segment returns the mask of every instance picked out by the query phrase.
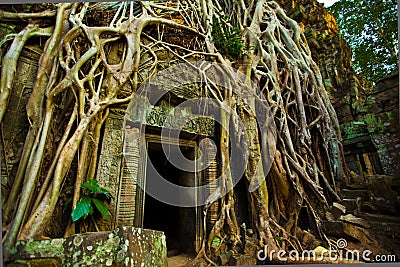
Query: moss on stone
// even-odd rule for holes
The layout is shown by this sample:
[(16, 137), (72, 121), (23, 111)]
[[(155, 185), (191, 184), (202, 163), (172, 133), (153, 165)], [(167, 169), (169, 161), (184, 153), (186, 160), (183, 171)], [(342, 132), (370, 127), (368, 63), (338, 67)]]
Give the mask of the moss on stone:
[(14, 263), (22, 261), (27, 261), (28, 263), (24, 265), (13, 265), (16, 266), (39, 266), (37, 265), (29, 265), (31, 261), (46, 258), (54, 258), (60, 262), (60, 265), (39, 265), (42, 266), (144, 266), (166, 266), (166, 247), (165, 236), (162, 232), (144, 229), (129, 227), (124, 227), (110, 232), (102, 232), (78, 234), (67, 238), (62, 238), (47, 240), (25, 241), (20, 241), (12, 259)]

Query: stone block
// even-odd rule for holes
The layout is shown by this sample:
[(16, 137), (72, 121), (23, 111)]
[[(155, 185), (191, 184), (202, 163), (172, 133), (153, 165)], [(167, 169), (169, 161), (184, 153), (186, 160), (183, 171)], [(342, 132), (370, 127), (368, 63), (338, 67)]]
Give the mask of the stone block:
[(396, 216), (400, 215), (400, 210), (399, 206), (392, 205), (380, 203), (370, 202), (363, 202), (361, 206), (361, 210), (362, 212), (373, 213), (383, 214)]
[(347, 211), (348, 212), (352, 212), (357, 209), (357, 200), (355, 199), (343, 199), (341, 202), (341, 204), (345, 206)]
[[(45, 261), (52, 262), (57, 265), (40, 265), (43, 266), (79, 266), (83, 265), (102, 266), (158, 266), (167, 267), (167, 256), (165, 236), (163, 232), (131, 227), (120, 227), (113, 231), (95, 232), (78, 234), (65, 238), (57, 238), (46, 240), (18, 241), (14, 252), (10, 255), (9, 266), (36, 266), (35, 262)], [(26, 265), (17, 265), (21, 262)]]
[(304, 230), (303, 233), (302, 241), (305, 246), (308, 247), (313, 244), (316, 239), (315, 235), (314, 235), (309, 232)]
[(257, 264), (257, 262), (256, 255), (252, 256), (244, 255), (233, 255), (230, 257), (229, 264), (229, 265), (234, 266), (253, 266)]
[(351, 214), (347, 214), (347, 215), (340, 216), (339, 220), (343, 221), (356, 225), (360, 226), (364, 228), (370, 228), (370, 227), (369, 223), (365, 220), (361, 218), (355, 216)]
[(260, 249), (257, 240), (252, 238), (253, 239), (248, 238), (250, 239), (246, 240), (244, 251), (245, 254), (248, 255), (256, 255), (257, 251)]
[(359, 197), (361, 197), (362, 200), (368, 199), (368, 194), (367, 190), (353, 189), (343, 189), (342, 192), (343, 198), (346, 199), (356, 199)]
[(330, 211), (333, 216), (334, 219), (336, 220), (342, 215), (346, 214), (346, 207), (343, 205), (339, 203), (335, 202), (333, 202), (332, 206)]
[(366, 177), (367, 184), (368, 188), (368, 192), (371, 198), (373, 199), (380, 200), (378, 199), (382, 198), (385, 200), (386, 204), (395, 205), (399, 205), (400, 201), (397, 192), (393, 191), (391, 187), (393, 178), (391, 176), (381, 175), (372, 175), (374, 176), (370, 176)]
[(327, 211), (325, 214), (325, 217), (327, 221), (331, 221), (332, 222), (337, 220), (333, 215), (331, 212)]
[(61, 267), (63, 266), (59, 258), (40, 258), (38, 259), (28, 259), (16, 260), (16, 261), (6, 265), (8, 266), (6, 267), (40, 267), (44, 266), (49, 267)]
[(327, 235), (339, 238), (344, 238), (349, 241), (353, 240), (357, 240), (364, 244), (365, 244), (369, 245), (374, 243), (374, 239), (372, 238), (370, 233), (369, 230), (359, 226), (350, 223), (338, 221), (339, 222), (325, 222), (327, 221), (323, 222), (323, 227)]

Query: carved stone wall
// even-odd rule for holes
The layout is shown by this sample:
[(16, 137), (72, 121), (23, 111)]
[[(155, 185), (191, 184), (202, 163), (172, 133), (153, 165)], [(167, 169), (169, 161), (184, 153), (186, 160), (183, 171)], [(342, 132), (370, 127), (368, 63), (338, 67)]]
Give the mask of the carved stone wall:
[(400, 162), (400, 138), (399, 115), (399, 76), (397, 74), (385, 78), (377, 82), (375, 90), (367, 96), (365, 103), (360, 109), (356, 117), (353, 121), (347, 122), (342, 124), (345, 147), (345, 151), (347, 155), (348, 167), (355, 172), (359, 174), (369, 175), (378, 174), (385, 174), (397, 177), (400, 175), (400, 167), (397, 162)]
[(138, 176), (139, 172), (140, 154), (141, 138), (139, 129), (125, 125), (125, 132), (124, 134), (125, 142), (122, 161), (122, 168), (120, 176), (119, 187), (117, 214), (117, 225), (134, 225), (136, 201), (137, 191), (141, 189), (137, 187)]
[(41, 52), (38, 47), (25, 47), (18, 61), (16, 77), (9, 99), (8, 109), (1, 124), (1, 139), (0, 143), (1, 153), (1, 169), (2, 199), (5, 198), (17, 171), (25, 140), (29, 127), (28, 119), (27, 119), (25, 107), (33, 88), (36, 78), (38, 67), (38, 62)]
[[(177, 108), (162, 100), (159, 106), (150, 106), (144, 110), (143, 107), (134, 107), (129, 112), (129, 122), (124, 126), (124, 121), (125, 111), (115, 108), (110, 110), (110, 113), (105, 123), (96, 178), (101, 186), (107, 188), (114, 197), (109, 205), (109, 209), (111, 214), (110, 218), (101, 220), (99, 224), (102, 230), (111, 230), (118, 226), (134, 226), (141, 227), (143, 222), (143, 212), (144, 202), (142, 189), (145, 185), (145, 172), (146, 164), (145, 160), (141, 155), (146, 148), (146, 138), (139, 128), (141, 127), (150, 126), (154, 129), (159, 129), (163, 127), (170, 129), (181, 130), (189, 134), (200, 134), (206, 136), (212, 136), (214, 133), (214, 121), (207, 118), (200, 118), (196, 119), (189, 109), (184, 109)], [(141, 186), (136, 186), (141, 182)]]
[(104, 130), (99, 161), (97, 171), (97, 178), (99, 185), (108, 189), (114, 198), (111, 201), (109, 205), (109, 210), (111, 215), (109, 219), (102, 219), (100, 226), (102, 230), (110, 230), (114, 229), (117, 209), (118, 193), (121, 168), (122, 145), (123, 131), (123, 115), (110, 109), (110, 113), (105, 122)]
[(202, 117), (199, 118), (196, 114), (193, 114), (189, 107), (175, 107), (163, 99), (159, 105), (153, 106), (149, 104), (147, 107), (141, 107), (134, 108), (130, 114), (130, 120), (133, 122), (145, 124), (150, 126), (161, 127), (176, 130), (181, 130), (189, 133), (200, 134), (206, 136), (212, 136), (214, 133), (214, 120)]
[(373, 104), (366, 107), (366, 113), (359, 117), (367, 126), (368, 131), (376, 147), (383, 170), (383, 173), (396, 177), (400, 177), (400, 134), (399, 111), (399, 75), (398, 74), (379, 80), (376, 85), (376, 90), (368, 97)]

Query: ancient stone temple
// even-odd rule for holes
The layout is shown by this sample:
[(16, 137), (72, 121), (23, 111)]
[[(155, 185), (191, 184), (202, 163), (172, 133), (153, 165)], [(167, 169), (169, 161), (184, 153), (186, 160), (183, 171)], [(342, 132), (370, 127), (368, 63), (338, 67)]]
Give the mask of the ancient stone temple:
[[(146, 193), (148, 186), (146, 177), (152, 176), (155, 171), (172, 183), (183, 186), (197, 186), (216, 178), (216, 162), (212, 163), (209, 168), (202, 171), (192, 172), (181, 170), (170, 163), (166, 156), (182, 151), (185, 157), (194, 161), (197, 156), (199, 143), (205, 138), (215, 138), (215, 126), (213, 120), (191, 120), (196, 117), (191, 113), (190, 109), (171, 106), (171, 98), (183, 97), (178, 93), (174, 92), (164, 98), (155, 106), (150, 105), (145, 109), (141, 106), (133, 103), (125, 115), (117, 114), (110, 116), (106, 120), (102, 152), (99, 160), (102, 171), (98, 172), (98, 179), (102, 185), (111, 189), (112, 194), (118, 197), (111, 202), (111, 218), (103, 222), (106, 228), (112, 229), (117, 226), (130, 225), (137, 227), (164, 231), (168, 237), (167, 245), (173, 248), (177, 247), (181, 251), (193, 252), (199, 250), (202, 227), (202, 210), (198, 208), (188, 208), (178, 207), (166, 204)], [(166, 137), (161, 135), (161, 131), (174, 131), (180, 124), (180, 122), (192, 121), (189, 125), (184, 123), (180, 125), (185, 125), (179, 136)], [(170, 112), (174, 112), (173, 121), (166, 125), (165, 118), (171, 115)], [(147, 114), (144, 122), (142, 118), (143, 114)], [(215, 216), (210, 214), (210, 219)], [(180, 243), (179, 240), (186, 240)]]
[(400, 172), (398, 164), (396, 164), (399, 160), (399, 154), (398, 150), (399, 146), (399, 101), (398, 99), (399, 85), (398, 73), (387, 77), (378, 81), (373, 91), (367, 96), (364, 104), (361, 110), (353, 120), (343, 125), (345, 142), (344, 142), (346, 154), (348, 155), (348, 163), (349, 169), (359, 174), (369, 175), (378, 174), (386, 174), (395, 177), (399, 177)]

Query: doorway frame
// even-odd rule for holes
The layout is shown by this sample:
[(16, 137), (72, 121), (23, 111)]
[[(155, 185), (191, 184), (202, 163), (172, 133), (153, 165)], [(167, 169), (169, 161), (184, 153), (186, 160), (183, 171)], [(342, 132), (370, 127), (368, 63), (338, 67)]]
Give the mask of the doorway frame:
[[(148, 152), (149, 143), (163, 144), (181, 146), (193, 148), (197, 155), (198, 145), (197, 141), (185, 139), (167, 137), (155, 134), (146, 133), (144, 134), (140, 134), (140, 143), (139, 147), (140, 153), (140, 159), (138, 168), (137, 183), (136, 191), (134, 225), (136, 227), (143, 228), (144, 216), (145, 198), (146, 194), (145, 190), (146, 186), (146, 175), (148, 155), (149, 151)], [(195, 232), (194, 248), (197, 253), (200, 250), (202, 242), (203, 232), (203, 215), (201, 207), (197, 206), (195, 207), (196, 224), (195, 228), (196, 234)], [(202, 173), (196, 163), (194, 172), (195, 178), (195, 186), (201, 186), (203, 182)], [(196, 202), (198, 202), (197, 191), (195, 195)]]

